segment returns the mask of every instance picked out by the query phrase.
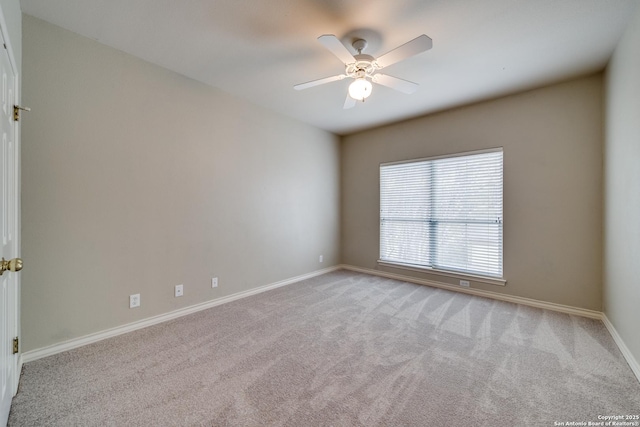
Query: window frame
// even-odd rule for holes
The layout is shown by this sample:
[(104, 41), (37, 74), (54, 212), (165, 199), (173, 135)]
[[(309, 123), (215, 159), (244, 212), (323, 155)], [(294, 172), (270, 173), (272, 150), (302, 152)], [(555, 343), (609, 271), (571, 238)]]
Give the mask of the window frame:
[[(379, 197), (379, 219), (378, 223), (379, 227), (378, 234), (379, 239), (378, 243), (379, 257), (377, 262), (379, 265), (413, 271), (424, 272), (432, 274), (455, 278), (472, 280), (472, 281), (504, 286), (507, 282), (504, 276), (504, 169), (504, 151), (502, 146), (493, 148), (463, 152), (413, 159), (381, 163), (379, 165), (379, 185), (378, 189)], [(399, 261), (382, 259), (382, 229), (381, 225), (383, 220), (381, 208), (382, 190), (382, 167), (410, 163), (418, 163), (428, 161), (433, 161), (442, 159), (462, 157), (497, 152), (502, 153), (502, 210), (500, 218), (501, 229), (500, 250), (501, 258), (502, 276), (485, 275), (472, 272), (445, 269), (419, 264), (406, 263)], [(432, 240), (428, 242), (432, 245), (437, 244), (436, 240)]]

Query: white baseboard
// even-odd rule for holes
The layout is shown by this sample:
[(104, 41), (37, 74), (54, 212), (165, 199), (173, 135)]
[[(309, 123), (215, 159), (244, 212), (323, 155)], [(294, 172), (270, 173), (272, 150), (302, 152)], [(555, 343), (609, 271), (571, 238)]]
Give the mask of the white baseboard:
[(602, 320), (604, 324), (616, 343), (620, 350), (639, 382), (640, 382), (640, 365), (631, 352), (613, 325), (608, 318), (604, 312), (602, 315)]
[(413, 283), (455, 291), (478, 296), (540, 308), (595, 319), (602, 319), (602, 312), (542, 301), (528, 298), (509, 295), (478, 289), (462, 287), (445, 283), (377, 270), (370, 269), (341, 264), (339, 268), (403, 281)]
[(130, 332), (190, 314), (250, 296), (274, 289), (334, 271), (340, 269), (338, 265), (302, 275), (219, 298), (173, 311), (102, 331), (41, 348), (21, 353), (18, 364), (20, 373), (23, 364), (45, 357), (49, 356)]

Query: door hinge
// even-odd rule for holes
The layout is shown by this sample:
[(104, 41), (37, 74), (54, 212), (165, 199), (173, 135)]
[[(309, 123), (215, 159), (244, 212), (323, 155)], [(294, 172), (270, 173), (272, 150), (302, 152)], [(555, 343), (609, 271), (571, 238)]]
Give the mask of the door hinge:
[(19, 351), (19, 338), (17, 337), (16, 336), (13, 340), (13, 354), (17, 354)]
[(14, 113), (13, 117), (14, 121), (19, 121), (20, 117), (20, 110), (23, 110), (28, 112), (32, 110), (28, 107), (23, 107), (18, 105), (14, 105)]

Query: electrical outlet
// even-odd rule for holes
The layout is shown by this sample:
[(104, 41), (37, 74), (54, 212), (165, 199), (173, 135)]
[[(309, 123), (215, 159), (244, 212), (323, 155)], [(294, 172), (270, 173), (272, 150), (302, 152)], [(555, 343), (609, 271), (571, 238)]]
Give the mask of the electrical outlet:
[(175, 297), (179, 297), (183, 296), (183, 284), (180, 284), (175, 286)]
[(135, 308), (140, 306), (141, 302), (140, 294), (132, 294), (134, 295), (130, 295), (130, 308)]
[(466, 287), (470, 287), (470, 282), (465, 280), (460, 280), (460, 286)]
[(211, 287), (214, 288), (218, 287), (218, 279), (219, 278), (215, 277), (211, 279)]
[(323, 255), (320, 255), (319, 258), (319, 262), (322, 263), (323, 261)]

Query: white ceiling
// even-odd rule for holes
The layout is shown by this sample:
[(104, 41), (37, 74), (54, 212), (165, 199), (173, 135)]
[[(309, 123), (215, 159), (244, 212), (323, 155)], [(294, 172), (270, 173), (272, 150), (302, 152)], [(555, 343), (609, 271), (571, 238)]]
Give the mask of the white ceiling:
[[(345, 134), (391, 122), (551, 83), (603, 69), (638, 2), (634, 0), (182, 0), (20, 0), (23, 12), (47, 21), (281, 113), (338, 134)], [(385, 69), (384, 73), (419, 83), (419, 90), (411, 96), (376, 85), (370, 98), (349, 110), (342, 110), (349, 80), (342, 80), (302, 91), (292, 90), (294, 84), (342, 73), (345, 66), (315, 39), (322, 34), (333, 34), (346, 41), (353, 33), (367, 35), (370, 46), (364, 53), (378, 56), (422, 34), (433, 38), (433, 49)]]

